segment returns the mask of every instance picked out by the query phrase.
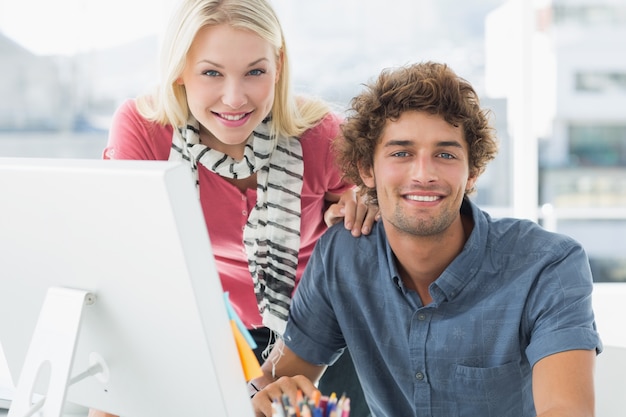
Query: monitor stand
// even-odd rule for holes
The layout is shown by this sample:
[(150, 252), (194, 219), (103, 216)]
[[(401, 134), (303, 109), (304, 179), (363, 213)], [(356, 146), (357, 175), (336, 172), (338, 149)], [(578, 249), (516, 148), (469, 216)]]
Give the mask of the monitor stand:
[[(67, 388), (74, 383), (92, 375), (101, 374), (106, 370), (106, 366), (96, 353), (93, 357), (93, 363), (83, 372), (71, 379), (70, 375), (84, 307), (95, 303), (95, 296), (87, 291), (57, 287), (48, 289), (33, 335), (7, 417), (28, 417), (37, 413), (43, 417), (61, 417), (65, 403)], [(42, 388), (41, 397), (35, 393), (38, 388)]]

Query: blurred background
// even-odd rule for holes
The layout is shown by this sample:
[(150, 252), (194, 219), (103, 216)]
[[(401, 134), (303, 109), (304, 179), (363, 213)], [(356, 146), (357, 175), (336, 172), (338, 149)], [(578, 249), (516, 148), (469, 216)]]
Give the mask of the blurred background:
[[(568, 234), (581, 241), (589, 253), (595, 282), (626, 282), (626, 251), (621, 243), (626, 233), (626, 0), (386, 0), (319, 0), (313, 1), (271, 0), (284, 26), (296, 90), (325, 98), (342, 112), (364, 83), (387, 67), (426, 60), (444, 61), (479, 90), (483, 105), (491, 109), (501, 143), (501, 152), (478, 182), (478, 194), (472, 198), (495, 217), (512, 215), (532, 219), (549, 229)], [(177, 0), (0, 0), (0, 157), (101, 158), (112, 114), (121, 101), (147, 92), (156, 83), (160, 35)]]

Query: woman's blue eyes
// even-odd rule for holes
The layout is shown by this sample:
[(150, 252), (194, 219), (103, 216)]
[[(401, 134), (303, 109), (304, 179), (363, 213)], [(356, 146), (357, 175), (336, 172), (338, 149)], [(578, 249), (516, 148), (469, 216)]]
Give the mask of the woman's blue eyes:
[[(255, 69), (250, 71), (245, 75), (258, 76), (266, 73), (266, 71), (262, 69)], [(203, 72), (203, 74), (212, 77), (217, 77), (222, 75), (221, 73), (215, 70), (208, 70)]]

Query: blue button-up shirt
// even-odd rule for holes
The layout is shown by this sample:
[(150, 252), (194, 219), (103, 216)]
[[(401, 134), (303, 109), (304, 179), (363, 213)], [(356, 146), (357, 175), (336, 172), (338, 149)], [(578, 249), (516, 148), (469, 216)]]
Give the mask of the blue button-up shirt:
[(516, 417), (535, 416), (531, 385), (531, 367), (540, 359), (554, 353), (574, 349), (601, 349), (601, 343), (595, 327), (591, 299), (593, 284), (587, 257), (581, 246), (571, 238), (546, 231), (531, 221), (515, 219), (493, 220), (468, 200), (461, 209), (474, 217), (474, 228), (462, 251), (429, 289), (433, 302), (424, 306), (417, 294), (403, 286), (381, 222), (377, 223), (370, 235), (354, 239), (342, 224), (331, 228), (319, 241), (293, 300), (285, 337), (286, 345), (306, 361), (318, 364), (331, 364), (348, 345), (372, 413), (376, 416), (489, 417)]

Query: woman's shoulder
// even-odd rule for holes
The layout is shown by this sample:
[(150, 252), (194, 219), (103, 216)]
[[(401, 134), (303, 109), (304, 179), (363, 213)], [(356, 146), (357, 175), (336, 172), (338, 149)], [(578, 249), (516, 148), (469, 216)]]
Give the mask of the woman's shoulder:
[(137, 101), (140, 99), (129, 98), (122, 102), (117, 109), (114, 115), (114, 122), (129, 124), (146, 131), (150, 132), (152, 134), (157, 134), (161, 133), (167, 136), (171, 136), (173, 130), (171, 125), (164, 125), (155, 121), (149, 120), (140, 113)]
[(113, 115), (113, 125), (120, 124), (132, 123), (147, 124), (147, 120), (141, 116), (137, 108), (136, 99), (132, 98), (127, 98), (117, 107)]
[(340, 131), (340, 127), (343, 119), (337, 112), (329, 111), (313, 126), (304, 132), (301, 137), (301, 141), (316, 141), (321, 139), (325, 139), (331, 141), (337, 137)]
[(136, 99), (125, 99), (118, 107), (114, 113), (109, 132), (109, 140), (105, 153), (105, 157), (111, 159), (167, 159), (171, 145), (173, 130), (170, 125), (165, 125), (149, 120), (142, 116), (137, 107)]
[(138, 109), (137, 102), (138, 98), (127, 98), (115, 109), (114, 117), (121, 117), (129, 119), (138, 119), (138, 120), (142, 119), (147, 122), (141, 115)]
[(126, 98), (116, 109), (114, 113), (114, 117), (118, 118), (135, 119), (140, 119), (141, 117), (137, 107), (137, 103), (135, 98)]

